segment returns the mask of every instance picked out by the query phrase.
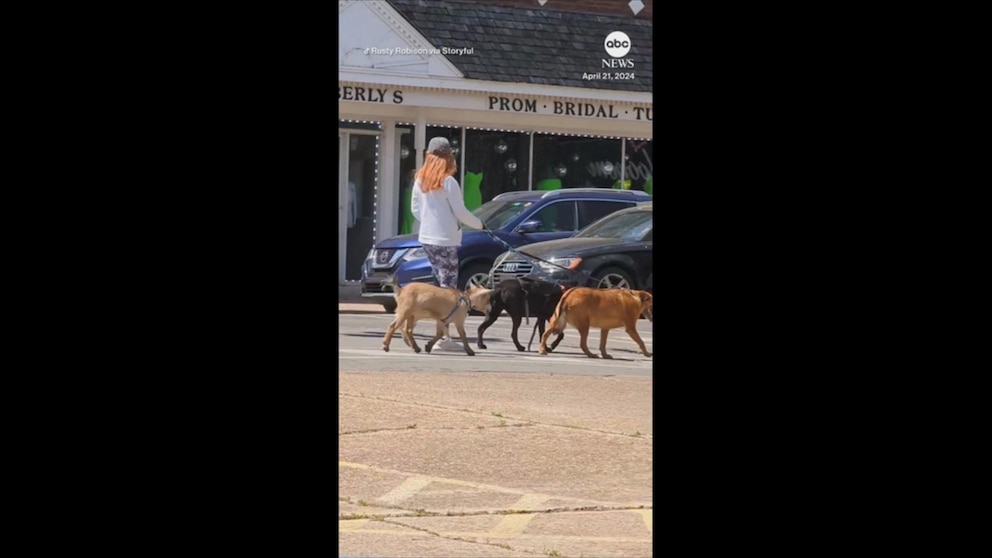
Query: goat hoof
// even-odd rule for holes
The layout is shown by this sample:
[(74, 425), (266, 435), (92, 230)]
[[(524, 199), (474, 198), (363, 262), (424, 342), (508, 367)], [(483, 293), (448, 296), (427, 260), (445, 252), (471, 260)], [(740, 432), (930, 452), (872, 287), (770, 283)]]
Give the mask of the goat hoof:
[(384, 352), (389, 352), (389, 347), (387, 346), (383, 346), (382, 348)]
[(516, 347), (519, 352), (526, 352), (526, 350), (525, 348), (521, 346), (518, 346)]
[(605, 353), (603, 353), (602, 357), (605, 359), (613, 359), (613, 357), (612, 356)]
[(599, 356), (594, 354), (590, 354), (592, 353), (586, 355), (590, 358), (599, 358)]
[(483, 350), (487, 349), (487, 346), (481, 342), (477, 344), (477, 345), (479, 349), (483, 349)]
[(475, 352), (474, 352), (470, 349), (469, 349), (466, 351), (468, 356), (475, 356)]
[(651, 357), (653, 353), (649, 352), (646, 352), (645, 355), (647, 357)]
[[(431, 351), (433, 347), (433, 345), (429, 344), (425, 347), (425, 349), (427, 353), (431, 353)], [(421, 351), (417, 350), (418, 353)]]

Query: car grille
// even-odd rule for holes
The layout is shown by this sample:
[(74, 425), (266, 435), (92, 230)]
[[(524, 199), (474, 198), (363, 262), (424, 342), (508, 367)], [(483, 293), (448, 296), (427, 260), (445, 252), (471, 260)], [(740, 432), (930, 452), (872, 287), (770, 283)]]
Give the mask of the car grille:
[(384, 272), (375, 272), (366, 278), (362, 286), (362, 292), (367, 293), (391, 293), (393, 292), (391, 288), (383, 288), (383, 282), (387, 279), (388, 274)]
[(383, 289), (382, 283), (364, 283), (364, 292), (369, 293), (390, 293), (393, 291), (390, 289)]
[(493, 269), (493, 276), (494, 284), (498, 284), (501, 280), (516, 278), (530, 274), (533, 269), (533, 263), (522, 260), (505, 260)]

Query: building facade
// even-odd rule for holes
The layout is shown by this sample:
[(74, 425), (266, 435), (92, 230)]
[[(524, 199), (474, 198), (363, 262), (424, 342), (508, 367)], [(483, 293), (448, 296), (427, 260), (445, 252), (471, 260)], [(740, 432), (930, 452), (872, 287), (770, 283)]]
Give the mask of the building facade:
[[(545, 2), (516, 0), (492, 7), (467, 0), (376, 0), (339, 2), (340, 43), (339, 48), (339, 283), (359, 280), (361, 264), (376, 241), (416, 230), (408, 205), (413, 173), (422, 163), (427, 142), (434, 136), (446, 136), (454, 148), (467, 206), (472, 209), (505, 191), (589, 187), (641, 189), (653, 193), (651, 22), (643, 14), (616, 15), (617, 2), (599, 1), (610, 10), (594, 13), (595, 2), (585, 0), (582, 12), (553, 8), (554, 0)], [(616, 30), (623, 33), (610, 54), (605, 48)]]

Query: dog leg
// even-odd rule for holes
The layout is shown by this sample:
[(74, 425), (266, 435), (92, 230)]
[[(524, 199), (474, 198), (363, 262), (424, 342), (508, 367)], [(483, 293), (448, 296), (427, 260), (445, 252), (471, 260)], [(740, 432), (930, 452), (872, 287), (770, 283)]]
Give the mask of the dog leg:
[(564, 336), (564, 332), (559, 332), (556, 338), (551, 345), (549, 349), (549, 351), (554, 351), (559, 344), (562, 340)]
[(416, 344), (413, 337), (413, 331), (415, 323), (414, 317), (410, 317), (405, 320), (403, 329), (402, 330), (402, 336), (403, 340), (407, 346), (415, 350), (415, 352), (419, 353), (420, 349)]
[(600, 350), (601, 354), (604, 359), (612, 359), (613, 357), (606, 353), (606, 346), (609, 329), (603, 328), (605, 329), (601, 329)]
[(545, 330), (544, 324), (545, 320), (539, 317), (536, 322), (529, 341), (527, 348), (527, 352), (531, 351), (531, 346), (535, 335), (539, 330), (541, 337), (543, 337)]
[(456, 329), (460, 336), (467, 355), (470, 356), (474, 356), (475, 354), (469, 346), (464, 326), (462, 322), (456, 322)]
[(442, 321), (438, 320), (436, 323), (436, 328), (435, 335), (428, 343), (425, 348), (427, 353), (431, 353), (432, 349), (435, 345), (442, 337), (446, 331), (446, 327)]
[(420, 348), (417, 344), (413, 335), (414, 327), (416, 322), (416, 318), (411, 317), (406, 321), (406, 326), (404, 330), (404, 339), (408, 346), (410, 346), (417, 353), (421, 352)]
[(511, 315), (512, 323), (511, 338), (515, 346), (519, 352), (524, 352), (525, 348), (519, 343), (518, 338), (518, 331), (521, 324), (521, 315)]
[(479, 327), (478, 330), (478, 338), (477, 345), (479, 349), (487, 349), (487, 348), (483, 341), (483, 332), (487, 329), (496, 321), (502, 311), (502, 307), (499, 303), (498, 299), (494, 300), (492, 309), (490, 313)]
[(547, 340), (551, 336), (555, 329), (556, 323), (553, 317), (549, 322), (548, 329), (542, 334), (538, 352), (539, 354), (544, 355), (548, 354)]
[(647, 351), (646, 347), (643, 341), (639, 335), (636, 329), (636, 325), (628, 325), (625, 330), (634, 342), (635, 341), (641, 350), (643, 354), (647, 357), (651, 357), (652, 353)]
[(401, 318), (399, 316), (393, 320), (388, 327), (384, 338), (382, 347), (385, 352), (389, 352), (389, 348), (390, 344), (393, 334), (399, 323)]
[(580, 347), (583, 352), (590, 358), (599, 358), (599, 356), (592, 353), (589, 349), (587, 344), (589, 329), (589, 323), (579, 323), (575, 325), (579, 331), (580, 335)]

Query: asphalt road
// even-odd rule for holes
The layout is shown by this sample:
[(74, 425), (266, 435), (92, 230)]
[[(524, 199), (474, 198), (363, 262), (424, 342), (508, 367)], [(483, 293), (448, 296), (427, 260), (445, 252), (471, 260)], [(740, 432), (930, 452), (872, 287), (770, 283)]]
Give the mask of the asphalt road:
[[(466, 335), (470, 346), (476, 353), (475, 357), (466, 355), (461, 345), (435, 347), (429, 355), (425, 350), (418, 354), (404, 343), (398, 331), (394, 334), (389, 353), (382, 351), (382, 343), (387, 329), (394, 316), (390, 314), (354, 314), (340, 313), (339, 318), (339, 370), (381, 371), (386, 370), (473, 372), (503, 372), (553, 374), (651, 376), (653, 358), (642, 355), (636, 344), (622, 329), (610, 330), (606, 350), (614, 359), (590, 358), (584, 355), (578, 345), (579, 338), (577, 330), (566, 328), (564, 339), (553, 353), (543, 356), (537, 353), (540, 337), (535, 333), (530, 352), (517, 352), (510, 335), (512, 320), (505, 314), (483, 333), (487, 349), (477, 348), (477, 329), (485, 317), (469, 316), (466, 321)], [(414, 335), (422, 350), (433, 336), (434, 323), (423, 319), (414, 327)], [(637, 328), (649, 351), (654, 352), (652, 323), (641, 318)], [(526, 348), (535, 323), (532, 318), (529, 325), (523, 321), (518, 332), (518, 339)], [(600, 331), (594, 330), (589, 333), (588, 345), (593, 354), (599, 354)], [(458, 340), (457, 330), (452, 325), (451, 332)]]

